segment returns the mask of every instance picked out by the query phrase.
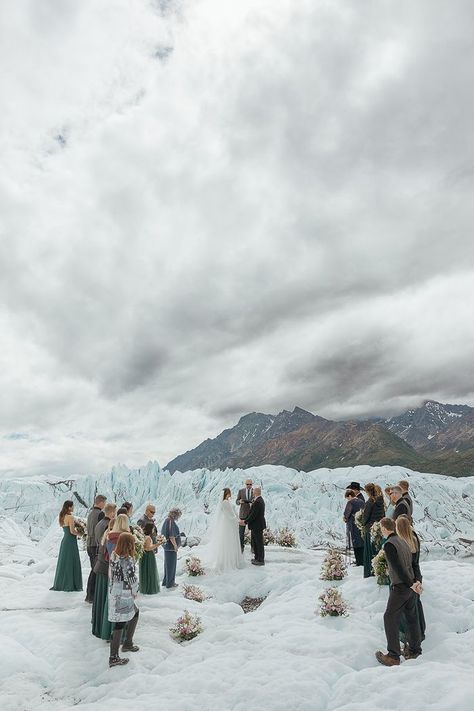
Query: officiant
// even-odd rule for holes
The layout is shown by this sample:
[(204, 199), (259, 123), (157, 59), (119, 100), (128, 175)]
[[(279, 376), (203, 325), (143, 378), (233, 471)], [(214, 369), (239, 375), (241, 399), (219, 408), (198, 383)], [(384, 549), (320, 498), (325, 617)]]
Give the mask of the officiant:
[[(250, 512), (251, 505), (254, 500), (253, 482), (251, 478), (247, 478), (245, 482), (245, 487), (239, 490), (237, 495), (236, 504), (240, 506), (239, 517), (241, 521), (245, 521)], [(246, 523), (239, 524), (239, 535), (242, 553), (244, 552)]]

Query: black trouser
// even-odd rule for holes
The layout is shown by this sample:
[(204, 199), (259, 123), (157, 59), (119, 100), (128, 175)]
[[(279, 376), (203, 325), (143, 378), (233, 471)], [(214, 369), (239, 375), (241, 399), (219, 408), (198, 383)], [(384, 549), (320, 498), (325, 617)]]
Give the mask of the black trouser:
[(264, 548), (263, 533), (263, 529), (258, 529), (256, 530), (251, 530), (251, 542), (254, 553), (255, 560), (259, 562), (264, 562), (265, 553)]
[(126, 637), (124, 644), (130, 647), (133, 643), (133, 638), (138, 621), (139, 614), (139, 610), (137, 609), (133, 618), (127, 622), (118, 622), (114, 624), (110, 646), (110, 657), (114, 657), (118, 656), (119, 649), (123, 630), (125, 628)]
[(239, 525), (239, 535), (242, 552), (244, 551), (245, 541), (245, 536), (246, 526), (245, 524), (243, 525)]
[(98, 546), (93, 546), (91, 547), (87, 547), (87, 551), (90, 562), (91, 567), (91, 571), (88, 578), (87, 585), (86, 600), (93, 601), (95, 589), (96, 575), (93, 570), (98, 554)]
[(354, 550), (353, 548), (356, 564), (358, 566), (363, 566), (364, 562), (364, 551), (363, 546), (361, 547), (354, 547)]
[(421, 643), (419, 626), (416, 613), (417, 595), (413, 590), (403, 583), (390, 586), (390, 592), (384, 617), (384, 624), (387, 641), (387, 649), (389, 656), (399, 659), (400, 655), (400, 619), (403, 612), (406, 620), (407, 629), (406, 635), (410, 651), (417, 653), (421, 653)]

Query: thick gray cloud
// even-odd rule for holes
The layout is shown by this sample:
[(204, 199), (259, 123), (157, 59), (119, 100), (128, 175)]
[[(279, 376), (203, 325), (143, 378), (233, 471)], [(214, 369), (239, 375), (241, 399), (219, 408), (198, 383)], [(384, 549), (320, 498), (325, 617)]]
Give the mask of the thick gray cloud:
[(474, 337), (470, 310), (474, 271), (472, 185), (473, 181), (471, 68), (473, 3), (350, 2), (201, 0), (197, 2), (164, 3), (135, 0), (112, 4), (20, 0), (0, 17), (0, 67), (5, 105), (0, 118), (3, 157), (0, 179), (1, 348), (0, 365), (2, 454), (0, 471), (78, 472), (107, 468), (118, 460), (137, 465), (152, 457), (164, 462), (252, 410), (273, 411), (298, 404), (325, 416), (338, 418), (397, 412), (428, 397), (473, 403)]

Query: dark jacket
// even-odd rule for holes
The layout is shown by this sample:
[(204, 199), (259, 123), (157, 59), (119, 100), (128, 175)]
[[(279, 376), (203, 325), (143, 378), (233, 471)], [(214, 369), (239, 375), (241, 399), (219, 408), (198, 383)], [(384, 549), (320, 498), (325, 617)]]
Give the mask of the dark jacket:
[(357, 499), (362, 500), (360, 501), (365, 502), (365, 498), (362, 493), (362, 492), (358, 491), (360, 492), (357, 495)]
[(413, 534), (417, 543), (417, 551), (412, 554), (412, 562), (413, 570), (415, 577), (415, 581), (422, 582), (422, 576), (419, 563), (420, 559), (420, 541), (416, 533), (413, 530)]
[(360, 531), (355, 522), (355, 516), (358, 511), (364, 508), (365, 502), (357, 497), (352, 499), (348, 500), (344, 511), (344, 520), (346, 523), (346, 529), (349, 546), (353, 548), (363, 547), (363, 540)]
[(413, 516), (413, 502), (408, 492), (406, 492), (402, 494), (402, 499), (408, 503), (409, 507), (409, 512), (410, 516)]
[(403, 584), (410, 588), (415, 579), (412, 563), (412, 553), (407, 543), (393, 532), (387, 539), (383, 547), (387, 563), (391, 585), (398, 585)]
[(398, 501), (394, 509), (392, 517), (395, 522), (399, 515), (407, 515), (411, 522), (412, 518), (411, 515), (409, 502), (402, 496)]
[(87, 539), (86, 543), (88, 548), (96, 547), (95, 534), (95, 528), (98, 522), (104, 518), (104, 512), (98, 507), (95, 506), (91, 508), (87, 518)]
[(370, 498), (365, 502), (364, 511), (364, 524), (367, 528), (371, 528), (374, 523), (381, 520), (385, 514), (385, 509), (383, 500), (383, 496), (377, 496), (374, 500)]
[(103, 535), (107, 529), (110, 520), (108, 517), (104, 517), (95, 527), (95, 535), (96, 545), (98, 548), (98, 555), (93, 569), (94, 573), (99, 574), (108, 575), (108, 557), (106, 554), (106, 546), (101, 543)]
[(259, 495), (253, 502), (248, 515), (245, 520), (250, 530), (263, 530), (266, 528), (265, 513), (265, 504), (263, 498)]

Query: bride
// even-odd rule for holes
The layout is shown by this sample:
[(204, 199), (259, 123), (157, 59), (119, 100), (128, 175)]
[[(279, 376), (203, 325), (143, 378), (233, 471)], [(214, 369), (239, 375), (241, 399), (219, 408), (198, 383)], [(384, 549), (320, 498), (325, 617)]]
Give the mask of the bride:
[(216, 572), (222, 573), (244, 567), (244, 563), (239, 536), (239, 520), (236, 512), (231, 502), (231, 492), (229, 488), (223, 489), (223, 497), (218, 506), (211, 536), (213, 556), (213, 566)]

